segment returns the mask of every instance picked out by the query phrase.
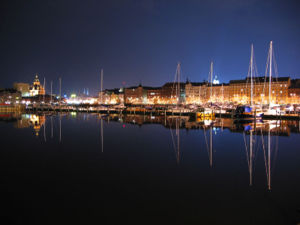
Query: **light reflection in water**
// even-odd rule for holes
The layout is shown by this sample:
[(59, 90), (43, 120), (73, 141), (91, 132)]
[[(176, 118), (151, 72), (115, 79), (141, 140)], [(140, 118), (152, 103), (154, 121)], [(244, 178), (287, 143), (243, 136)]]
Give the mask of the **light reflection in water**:
[[(209, 161), (209, 166), (213, 168), (213, 155), (215, 151), (213, 147), (214, 140), (213, 135), (221, 135), (225, 129), (235, 133), (242, 133), (244, 143), (249, 176), (249, 185), (253, 186), (255, 160), (259, 151), (262, 151), (264, 159), (267, 182), (267, 188), (271, 191), (271, 177), (274, 170), (276, 157), (278, 150), (278, 136), (290, 136), (291, 133), (299, 133), (299, 121), (240, 121), (238, 122), (231, 119), (226, 119), (216, 118), (214, 121), (210, 120), (200, 120), (192, 121), (189, 117), (183, 116), (164, 116), (130, 115), (97, 115), (100, 120), (100, 136), (101, 152), (104, 152), (104, 143), (103, 120), (107, 122), (112, 121), (123, 123), (128, 123), (141, 126), (144, 124), (160, 124), (170, 129), (172, 145), (175, 153), (176, 163), (179, 165), (182, 159), (182, 155), (180, 129), (198, 129), (203, 130), (204, 142), (208, 153)], [(54, 139), (54, 129), (53, 118), (58, 118), (59, 132), (59, 142), (62, 142), (62, 115), (69, 116), (69, 114), (57, 113), (59, 114), (25, 114), (18, 118), (15, 127), (20, 128), (32, 127), (38, 137), (40, 130), (43, 125), (44, 134), (43, 136), (45, 143), (47, 140), (46, 136), (47, 130), (46, 123), (46, 119), (50, 119), (50, 127), (51, 139)], [(70, 118), (76, 119), (79, 115), (85, 121), (89, 121), (91, 114), (86, 114), (78, 115), (73, 113)]]

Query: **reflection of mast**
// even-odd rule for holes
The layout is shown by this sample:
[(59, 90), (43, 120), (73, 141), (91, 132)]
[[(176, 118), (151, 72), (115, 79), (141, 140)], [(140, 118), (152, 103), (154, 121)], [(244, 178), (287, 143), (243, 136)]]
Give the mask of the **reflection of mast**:
[(53, 116), (50, 117), (51, 125), (51, 138), (53, 138)]
[(207, 152), (208, 152), (209, 160), (210, 167), (212, 167), (213, 163), (213, 143), (212, 128), (212, 124), (210, 127), (210, 136), (209, 145), (208, 143), (205, 127), (204, 125), (203, 128), (203, 132), (205, 140)]
[[(177, 163), (178, 165), (180, 162), (180, 155), (181, 157), (180, 152), (180, 118), (175, 118), (175, 130), (176, 128), (175, 134), (175, 138), (174, 137), (173, 132), (171, 126), (172, 128), (172, 124), (170, 122), (170, 129), (173, 145), (175, 151), (175, 155)], [(176, 138), (176, 141), (175, 139)]]
[(250, 150), (249, 159), (249, 169), (250, 181), (250, 185), (251, 187), (253, 182), (252, 181), (253, 163), (253, 132), (254, 131), (250, 130), (250, 148), (249, 152)]
[(268, 190), (271, 190), (271, 136), (270, 129), (270, 125), (269, 123), (268, 132), (268, 146), (267, 155), (266, 157), (266, 152), (264, 144), (264, 139), (262, 135), (262, 143), (264, 155), (264, 159), (265, 163), (266, 173), (268, 186)]
[(248, 166), (249, 172), (249, 185), (252, 186), (253, 182), (253, 161), (254, 157), (253, 146), (253, 130), (250, 130), (249, 147), (249, 154), (248, 152), (248, 148), (245, 133), (244, 131), (244, 140), (246, 153)]
[(268, 181), (268, 189), (271, 190), (271, 142), (270, 131), (270, 127), (269, 125), (268, 136), (268, 177), (267, 175)]
[(46, 115), (45, 117), (44, 130), (44, 140), (46, 143)]

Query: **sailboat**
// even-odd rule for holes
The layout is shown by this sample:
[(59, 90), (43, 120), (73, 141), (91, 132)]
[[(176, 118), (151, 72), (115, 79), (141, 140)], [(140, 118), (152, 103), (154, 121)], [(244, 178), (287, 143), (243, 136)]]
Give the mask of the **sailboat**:
[[(215, 118), (215, 114), (212, 109), (213, 108), (205, 107), (203, 108), (199, 108), (197, 112), (196, 113), (196, 117), (201, 119), (202, 120), (213, 120)], [(213, 62), (211, 62), (210, 67), (209, 77), (210, 79), (210, 96), (209, 98), (210, 106), (212, 106), (212, 87), (213, 69)]]
[(256, 108), (254, 104), (254, 95), (253, 91), (254, 87), (254, 77), (256, 69), (253, 67), (255, 67), (254, 56), (254, 52), (253, 43), (251, 46), (251, 52), (250, 63), (248, 73), (248, 77), (250, 77), (250, 103), (249, 105), (245, 105), (237, 106), (236, 110), (235, 111), (235, 117), (239, 119), (248, 118), (246, 119), (253, 118), (257, 118), (261, 119), (263, 115), (262, 111), (261, 110)]

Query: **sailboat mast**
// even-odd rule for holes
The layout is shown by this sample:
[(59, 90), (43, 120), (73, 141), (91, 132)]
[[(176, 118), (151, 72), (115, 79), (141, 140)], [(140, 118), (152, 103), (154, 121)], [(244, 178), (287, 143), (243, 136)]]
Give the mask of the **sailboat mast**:
[(270, 109), (271, 101), (271, 87), (272, 71), (272, 61), (273, 47), (273, 43), (271, 40), (270, 44), (269, 57), (269, 107)]
[(60, 95), (59, 100), (59, 108), (61, 108), (61, 78), (59, 78), (59, 97)]
[(178, 84), (177, 89), (178, 103), (179, 105), (180, 101), (180, 74), (181, 66), (179, 61), (177, 68), (177, 77), (178, 81), (177, 86)]
[(51, 89), (50, 93), (51, 91), (50, 96), (50, 105), (52, 102), (52, 88), (53, 82), (51, 80), (50, 85)]
[(251, 52), (250, 67), (250, 71), (251, 87), (251, 93), (250, 100), (251, 98), (250, 103), (252, 108), (253, 104), (253, 56), (254, 58), (253, 49), (253, 43), (251, 46)]
[(100, 100), (101, 104), (103, 104), (102, 100), (103, 102), (103, 92), (102, 94), (103, 90), (103, 69), (101, 69), (101, 73), (100, 78), (101, 78), (100, 91), (100, 96), (101, 96)]
[(212, 137), (213, 139), (212, 132), (212, 126), (210, 126), (210, 147), (209, 145), (210, 149), (210, 167), (212, 167), (213, 161), (213, 145), (212, 147), (213, 143)]
[(46, 87), (46, 80), (44, 76), (44, 87), (43, 100), (44, 104), (45, 103), (45, 99)]
[(213, 62), (211, 62), (210, 69), (210, 100), (212, 103), (212, 88), (213, 74)]

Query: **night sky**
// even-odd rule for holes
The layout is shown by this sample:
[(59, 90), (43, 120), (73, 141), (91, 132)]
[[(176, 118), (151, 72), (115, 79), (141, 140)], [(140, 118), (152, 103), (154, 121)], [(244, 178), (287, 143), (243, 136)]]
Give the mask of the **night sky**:
[(210, 60), (214, 61), (215, 71), (222, 83), (232, 79), (243, 79), (247, 75), (250, 55), (250, 46), (253, 42), (259, 75), (263, 75), (265, 70), (269, 41), (274, 40), (274, 49), (278, 67), (278, 76), (300, 77), (300, 2), (288, 0), (277, 1), (273, 0), (192, 0), (188, 1), (166, 0), (148, 0), (66, 1), (62, 0), (36, 1), (24, 1), (4, 0), (0, 4), (0, 88), (12, 87), (13, 82), (32, 82), (37, 72), (42, 80), (46, 77), (48, 91), (52, 79), (56, 90), (58, 86), (58, 78), (62, 77), (63, 93), (78, 92), (87, 87), (93, 95), (100, 89), (100, 69), (104, 68), (104, 88), (110, 88), (142, 84), (146, 86), (160, 86), (169, 81), (173, 81), (177, 62), (182, 62), (182, 82), (187, 79), (198, 82), (208, 78)]

